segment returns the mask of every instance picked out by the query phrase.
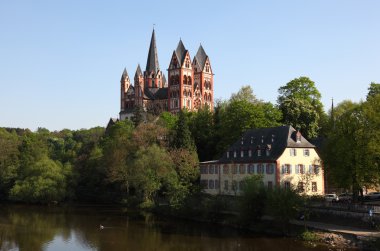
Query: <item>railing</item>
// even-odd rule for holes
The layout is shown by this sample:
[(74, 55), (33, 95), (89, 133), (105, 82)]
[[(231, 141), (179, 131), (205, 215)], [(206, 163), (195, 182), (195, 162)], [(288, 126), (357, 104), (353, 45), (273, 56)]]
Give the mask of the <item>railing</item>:
[(314, 203), (310, 206), (313, 207), (318, 207), (328, 209), (332, 209), (346, 211), (368, 213), (371, 208), (372, 210), (373, 211), (371, 212), (380, 214), (380, 206), (374, 205), (359, 204), (349, 203), (342, 203), (322, 202), (317, 202), (319, 203)]

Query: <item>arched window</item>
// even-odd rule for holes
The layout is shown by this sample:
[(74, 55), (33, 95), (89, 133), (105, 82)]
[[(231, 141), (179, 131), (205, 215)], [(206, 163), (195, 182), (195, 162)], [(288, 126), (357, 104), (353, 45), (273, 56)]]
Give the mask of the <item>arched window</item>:
[(187, 76), (184, 75), (183, 78), (183, 84), (186, 85), (187, 83)]
[(192, 84), (192, 81), (190, 76), (188, 76), (187, 84), (190, 85)]
[(183, 94), (186, 98), (187, 94), (186, 89), (185, 91), (184, 89)]
[(211, 101), (211, 94), (208, 95), (208, 100)]

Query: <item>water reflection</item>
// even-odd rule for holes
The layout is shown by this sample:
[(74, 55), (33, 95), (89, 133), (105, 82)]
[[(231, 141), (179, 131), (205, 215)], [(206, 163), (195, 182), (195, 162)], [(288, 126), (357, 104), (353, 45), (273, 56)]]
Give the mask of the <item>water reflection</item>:
[[(161, 220), (150, 215), (140, 215), (123, 212), (121, 208), (109, 207), (65, 207), (7, 206), (1, 206), (0, 213), (0, 250), (50, 251), (71, 250), (85, 251), (94, 250), (98, 251), (121, 250), (137, 250), (148, 251), (152, 250), (173, 251), (183, 250), (187, 251), (204, 250), (212, 251), (249, 250), (295, 250), (308, 250), (303, 244), (292, 239), (252, 236), (252, 234), (243, 234), (235, 230), (214, 225), (198, 224), (187, 222)], [(329, 250), (321, 247), (309, 249), (312, 250)], [(102, 229), (98, 228), (101, 223), (105, 227)]]

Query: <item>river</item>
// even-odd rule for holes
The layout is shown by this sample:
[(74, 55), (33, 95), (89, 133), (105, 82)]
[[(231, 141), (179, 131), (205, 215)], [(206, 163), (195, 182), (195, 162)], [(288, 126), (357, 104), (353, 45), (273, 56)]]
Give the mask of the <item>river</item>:
[(235, 229), (222, 227), (215, 225), (176, 220), (162, 220), (149, 214), (143, 215), (131, 212), (119, 207), (105, 206), (45, 207), (41, 206), (5, 205), (0, 205), (0, 251), (17, 251), (108, 251), (149, 251), (153, 250), (162, 251), (176, 251), (181, 250), (190, 251), (197, 250), (224, 251), (235, 250), (296, 251), (300, 250), (327, 251), (328, 247), (309, 247), (296, 239), (259, 235), (248, 233), (243, 233)]

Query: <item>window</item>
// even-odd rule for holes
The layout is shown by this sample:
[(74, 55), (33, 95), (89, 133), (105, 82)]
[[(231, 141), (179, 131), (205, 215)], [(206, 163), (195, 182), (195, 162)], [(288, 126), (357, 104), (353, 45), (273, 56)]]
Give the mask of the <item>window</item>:
[(285, 189), (290, 189), (291, 188), (290, 184), (291, 183), (287, 181), (283, 183), (285, 184), (284, 185)]
[(253, 137), (251, 137), (250, 142), (250, 144), (253, 144)]
[(257, 151), (257, 156), (261, 156), (261, 150), (259, 148)]
[(212, 165), (210, 166), (209, 167), (209, 174), (214, 174), (214, 166)]
[(242, 157), (244, 157), (244, 152), (245, 151), (241, 150), (240, 155)]
[(318, 175), (319, 173), (319, 166), (318, 165), (314, 165), (313, 168), (314, 174)]
[(207, 185), (209, 185), (209, 189), (214, 189), (214, 180), (209, 180), (209, 184)]
[(229, 152), (226, 153), (227, 158), (229, 158)]
[(237, 191), (238, 187), (237, 188), (238, 184), (236, 180), (233, 180), (232, 183), (232, 189), (233, 191)]
[(219, 166), (217, 165), (215, 165), (215, 174), (218, 174), (219, 172)]
[(219, 180), (215, 180), (214, 182), (215, 186), (215, 189), (219, 189), (220, 187)]
[(236, 158), (237, 154), (235, 150), (234, 153), (234, 158)]
[(291, 165), (287, 164), (286, 164), (282, 166), (282, 173), (285, 174), (291, 174), (292, 173), (291, 168), (292, 170)]
[(252, 150), (249, 150), (248, 152), (248, 156), (251, 157), (252, 157)]
[(246, 172), (245, 165), (241, 164), (239, 167), (239, 173), (241, 174), (245, 174)]
[(228, 191), (229, 190), (229, 186), (228, 182), (229, 184), (228, 180), (225, 180), (224, 183), (224, 190)]
[(274, 164), (267, 164), (266, 167), (266, 173), (269, 174), (273, 174), (274, 172)]
[(258, 164), (257, 167), (257, 173), (259, 174), (263, 174), (264, 173), (264, 169), (263, 164)]
[(268, 148), (266, 151), (266, 156), (270, 156), (270, 150)]
[(207, 166), (201, 166), (201, 171), (200, 169), (201, 174), (207, 174), (208, 169)]
[(255, 173), (254, 172), (254, 164), (250, 164), (252, 165), (249, 165), (248, 173), (251, 174)]
[(273, 188), (273, 184), (272, 181), (268, 181), (268, 190), (271, 190)]
[(305, 166), (301, 164), (297, 166), (299, 167), (299, 173), (302, 174), (306, 173), (305, 172)]
[(304, 183), (303, 182), (299, 182), (297, 188), (298, 192), (302, 193), (303, 191), (304, 193)]
[(303, 155), (306, 156), (310, 156), (310, 152), (309, 149), (304, 149), (303, 151)]
[(232, 174), (237, 174), (237, 169), (238, 171), (237, 165), (233, 165), (232, 170)]
[(317, 192), (317, 183), (316, 182), (312, 182), (312, 192)]
[(296, 156), (297, 154), (297, 152), (295, 148), (290, 148), (290, 156)]
[(229, 174), (229, 166), (228, 165), (224, 165), (223, 170), (223, 174)]
[(245, 144), (244, 143), (244, 138), (242, 136), (241, 141), (241, 145)]

